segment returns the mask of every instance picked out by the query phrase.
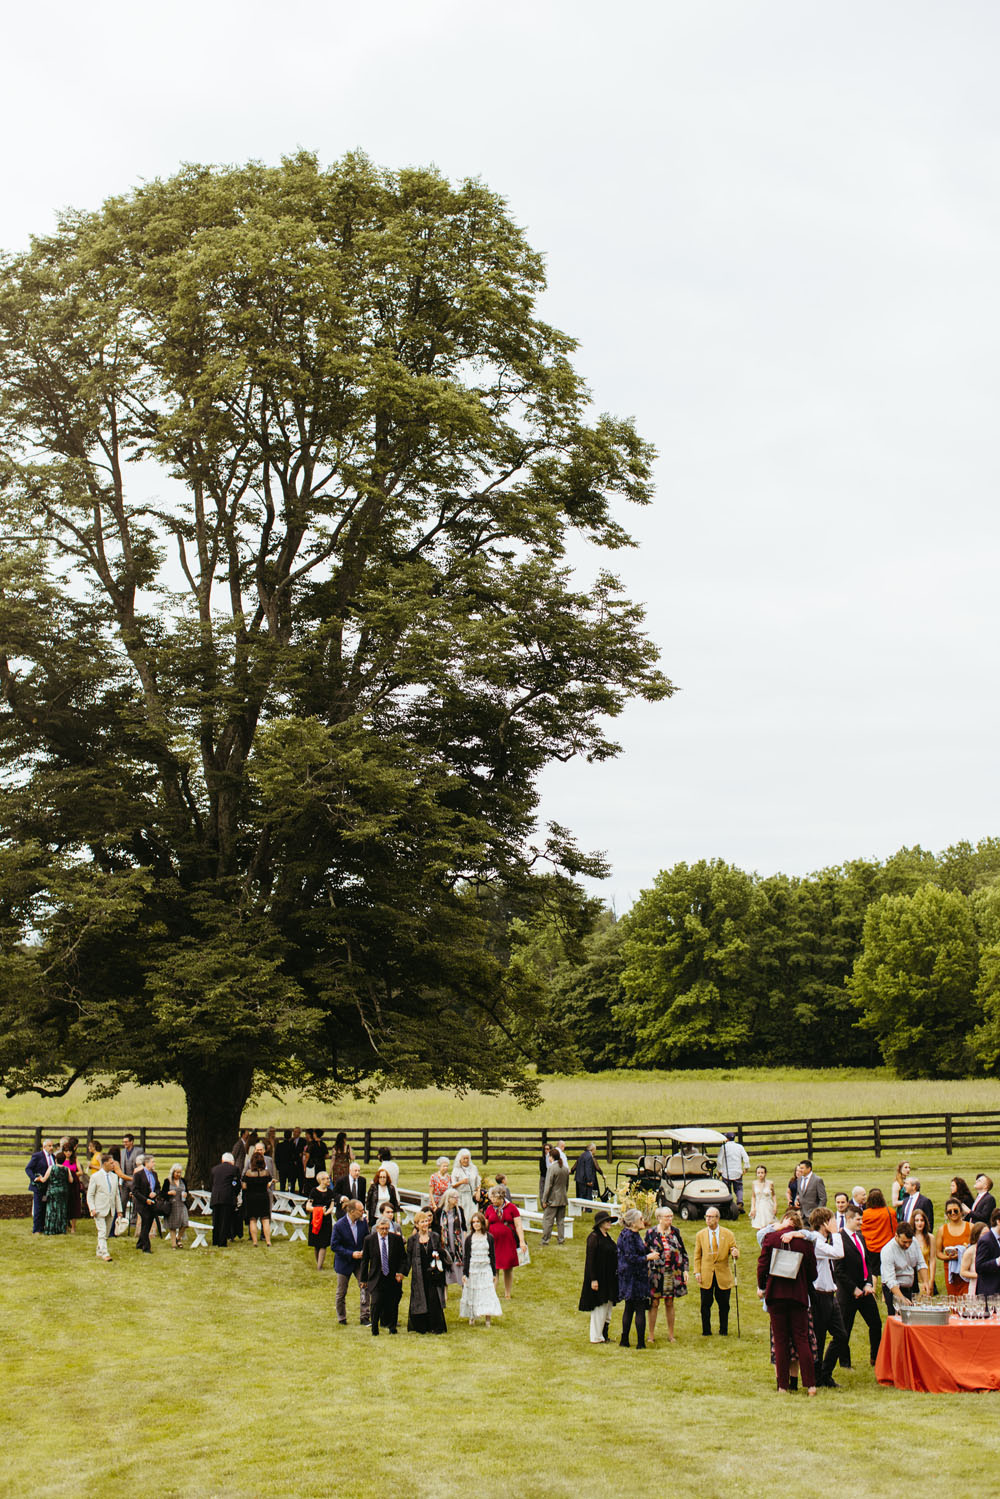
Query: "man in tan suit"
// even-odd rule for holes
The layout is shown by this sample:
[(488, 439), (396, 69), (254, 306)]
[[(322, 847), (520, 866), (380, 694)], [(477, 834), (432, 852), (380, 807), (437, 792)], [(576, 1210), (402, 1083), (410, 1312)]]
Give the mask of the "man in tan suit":
[(93, 1173), (90, 1178), (87, 1193), (88, 1210), (95, 1221), (97, 1232), (97, 1257), (108, 1262), (111, 1258), (108, 1249), (108, 1234), (122, 1210), (118, 1177), (114, 1172), (111, 1153), (104, 1153), (101, 1158), (101, 1170)]
[(711, 1335), (711, 1311), (713, 1300), (717, 1302), (719, 1309), (719, 1333), (724, 1336), (728, 1334), (728, 1325), (731, 1290), (734, 1283), (734, 1268), (739, 1252), (734, 1235), (729, 1229), (720, 1227), (720, 1214), (718, 1208), (712, 1207), (706, 1211), (706, 1227), (696, 1235), (693, 1263), (694, 1273), (701, 1290), (702, 1335)]

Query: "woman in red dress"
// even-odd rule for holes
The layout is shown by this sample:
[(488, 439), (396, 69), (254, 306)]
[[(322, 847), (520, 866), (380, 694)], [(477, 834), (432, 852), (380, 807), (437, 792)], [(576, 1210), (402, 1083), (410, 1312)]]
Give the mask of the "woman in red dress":
[(507, 1201), (502, 1188), (495, 1186), (489, 1192), (489, 1203), (485, 1211), (488, 1229), (493, 1238), (497, 1270), (503, 1272), (506, 1299), (512, 1299), (513, 1271), (518, 1265), (518, 1250), (525, 1248), (524, 1234), (519, 1211), (514, 1203)]

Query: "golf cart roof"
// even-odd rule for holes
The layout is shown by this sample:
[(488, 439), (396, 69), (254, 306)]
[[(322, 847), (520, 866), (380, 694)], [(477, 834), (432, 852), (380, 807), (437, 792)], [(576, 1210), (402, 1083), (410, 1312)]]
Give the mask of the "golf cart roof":
[(680, 1144), (703, 1145), (722, 1145), (726, 1139), (726, 1134), (710, 1128), (685, 1128), (677, 1130), (669, 1130), (664, 1132), (665, 1137)]

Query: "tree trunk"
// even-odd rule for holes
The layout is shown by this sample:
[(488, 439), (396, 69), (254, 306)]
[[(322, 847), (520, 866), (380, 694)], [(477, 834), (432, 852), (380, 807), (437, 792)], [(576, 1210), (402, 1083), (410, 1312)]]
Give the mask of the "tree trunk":
[(212, 1167), (220, 1161), (222, 1153), (231, 1149), (239, 1134), (242, 1113), (251, 1092), (254, 1071), (249, 1065), (221, 1065), (213, 1069), (193, 1069), (185, 1073), (183, 1080), (187, 1109), (187, 1130), (188, 1156), (186, 1180), (189, 1187), (208, 1187)]

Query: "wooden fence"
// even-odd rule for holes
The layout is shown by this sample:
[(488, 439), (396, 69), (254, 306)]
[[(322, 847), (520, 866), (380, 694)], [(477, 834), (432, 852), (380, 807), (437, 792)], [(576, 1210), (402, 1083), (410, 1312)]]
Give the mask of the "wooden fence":
[[(730, 1120), (709, 1127), (735, 1130), (738, 1138), (754, 1159), (771, 1156), (806, 1156), (813, 1159), (836, 1152), (902, 1156), (920, 1150), (943, 1151), (947, 1154), (1000, 1146), (1000, 1111), (959, 1113), (852, 1116), (745, 1122), (735, 1126)], [(461, 1147), (468, 1147), (480, 1164), (537, 1160), (543, 1143), (562, 1140), (571, 1161), (590, 1142), (608, 1163), (639, 1156), (644, 1139), (652, 1141), (673, 1125), (653, 1125), (495, 1127), (461, 1130), (432, 1128), (347, 1128), (348, 1136), (358, 1156), (368, 1165), (383, 1145), (389, 1147), (397, 1160), (431, 1163), (441, 1154), (452, 1158)], [(120, 1124), (60, 1126), (28, 1125), (0, 1127), (0, 1156), (26, 1158), (44, 1139), (76, 1134), (81, 1140), (99, 1139), (105, 1147), (120, 1144), (124, 1132), (132, 1133), (141, 1150), (156, 1153), (161, 1167), (187, 1156), (186, 1134), (182, 1128)], [(341, 1124), (324, 1130), (328, 1145)]]

